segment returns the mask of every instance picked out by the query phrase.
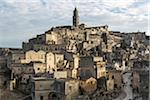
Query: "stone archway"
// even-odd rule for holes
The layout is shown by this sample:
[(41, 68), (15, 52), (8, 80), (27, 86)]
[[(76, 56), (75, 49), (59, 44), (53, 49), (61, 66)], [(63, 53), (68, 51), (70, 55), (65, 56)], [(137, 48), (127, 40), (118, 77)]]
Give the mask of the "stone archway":
[(52, 93), (49, 93), (48, 98), (48, 100), (60, 100), (59, 96), (55, 93), (54, 92), (50, 92)]

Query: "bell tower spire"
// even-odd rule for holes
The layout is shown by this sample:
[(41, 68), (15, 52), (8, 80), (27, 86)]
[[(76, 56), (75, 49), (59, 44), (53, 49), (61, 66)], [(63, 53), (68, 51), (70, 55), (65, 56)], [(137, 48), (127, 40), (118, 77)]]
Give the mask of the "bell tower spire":
[(77, 8), (75, 7), (74, 11), (73, 12), (73, 26), (78, 27), (79, 23), (79, 17)]

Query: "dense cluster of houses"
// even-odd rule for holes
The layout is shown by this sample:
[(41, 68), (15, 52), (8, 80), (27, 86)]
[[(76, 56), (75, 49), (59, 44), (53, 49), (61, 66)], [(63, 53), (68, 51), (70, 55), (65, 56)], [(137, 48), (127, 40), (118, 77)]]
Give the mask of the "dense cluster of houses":
[(131, 86), (133, 94), (137, 94), (137, 96), (132, 95), (134, 96), (130, 99), (138, 98), (142, 98), (142, 100), (148, 100), (149, 90), (149, 59), (150, 53), (149, 36), (146, 36), (145, 32), (121, 33), (117, 31), (111, 31), (108, 29), (108, 25), (92, 27), (88, 27), (84, 24), (79, 24), (79, 18), (78, 11), (75, 7), (73, 14), (73, 25), (69, 26), (63, 26), (53, 27), (49, 30), (42, 34), (38, 35), (34, 38), (29, 39), (29, 42), (22, 42), (22, 48), (17, 49), (11, 48), (0, 48), (0, 64), (1, 74), (8, 70), (9, 70), (9, 79), (1, 78), (1, 86), (8, 84), (10, 91), (18, 90), (28, 95), (24, 100), (86, 100), (117, 100), (118, 97), (123, 94), (126, 94), (123, 88), (126, 84), (123, 77), (127, 73), (131, 73)]

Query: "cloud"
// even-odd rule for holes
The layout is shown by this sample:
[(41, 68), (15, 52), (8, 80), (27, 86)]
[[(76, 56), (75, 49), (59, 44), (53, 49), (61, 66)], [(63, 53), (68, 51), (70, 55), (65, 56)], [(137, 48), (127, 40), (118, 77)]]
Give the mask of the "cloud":
[(150, 3), (146, 0), (92, 0), (41, 0), (0, 0), (0, 22), (1, 20), (0, 27), (0, 46), (4, 46), (17, 47), (21, 47), (22, 40), (23, 41), (27, 41), (28, 39), (33, 37), (49, 29), (53, 26), (68, 25), (72, 25), (72, 12), (75, 6), (79, 9), (80, 21), (83, 22), (89, 26), (98, 25), (102, 25), (106, 24), (109, 25), (110, 29), (111, 30), (127, 32), (136, 31), (140, 30), (141, 31), (148, 31), (148, 6)]

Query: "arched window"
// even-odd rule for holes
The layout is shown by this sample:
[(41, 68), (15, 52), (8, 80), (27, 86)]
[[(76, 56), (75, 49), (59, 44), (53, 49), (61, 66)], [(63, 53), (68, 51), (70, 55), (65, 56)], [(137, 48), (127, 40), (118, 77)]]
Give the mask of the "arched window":
[(48, 99), (51, 100), (60, 100), (57, 94), (53, 93), (51, 93), (48, 95)]

